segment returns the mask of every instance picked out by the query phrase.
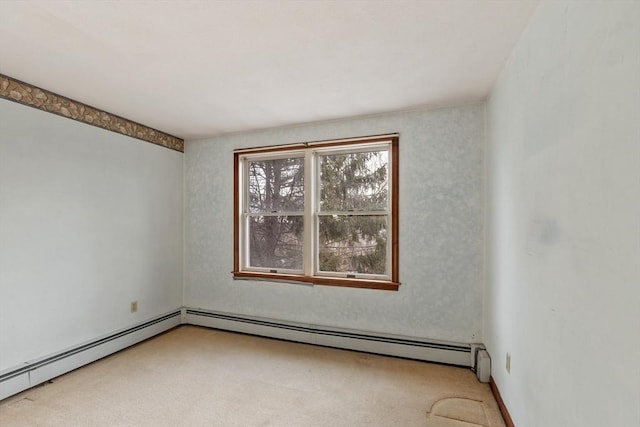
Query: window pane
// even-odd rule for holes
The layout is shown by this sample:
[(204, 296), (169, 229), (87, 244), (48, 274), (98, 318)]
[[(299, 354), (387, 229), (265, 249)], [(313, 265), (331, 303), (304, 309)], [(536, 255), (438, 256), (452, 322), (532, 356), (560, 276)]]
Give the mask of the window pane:
[(332, 215), (319, 217), (319, 270), (327, 272), (359, 273), (370, 274), (386, 274), (387, 216), (374, 216), (362, 215), (356, 216)]
[(320, 211), (341, 211), (386, 210), (388, 193), (388, 151), (375, 151), (369, 152), (328, 155), (320, 155), (320, 173), (321, 177), (320, 190)]
[(301, 270), (303, 266), (303, 216), (256, 216), (249, 218), (249, 238), (250, 266), (274, 269), (292, 269)]
[(250, 161), (248, 166), (249, 180), (249, 212), (271, 212), (304, 211), (304, 158), (287, 158), (283, 159)]

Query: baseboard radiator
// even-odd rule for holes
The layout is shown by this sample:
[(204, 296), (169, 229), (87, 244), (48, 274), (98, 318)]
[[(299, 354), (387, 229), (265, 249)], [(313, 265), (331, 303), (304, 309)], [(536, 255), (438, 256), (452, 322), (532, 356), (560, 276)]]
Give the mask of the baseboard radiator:
[(48, 356), (40, 359), (28, 362), (18, 367), (0, 373), (0, 400), (42, 383), (109, 355), (161, 333), (181, 324), (181, 310), (175, 311), (92, 341)]
[(192, 308), (186, 308), (186, 323), (201, 326), (268, 337), (329, 347), (339, 348), (441, 363), (469, 367), (474, 367), (474, 361), (475, 346), (470, 344), (464, 344), (417, 340), (404, 337), (322, 327), (254, 317), (236, 315)]
[(477, 353), (481, 345), (420, 340), (405, 337), (309, 325), (278, 320), (224, 313), (192, 308), (183, 308), (81, 345), (38, 359), (0, 373), (0, 400), (18, 393), (138, 343), (182, 324), (188, 324), (328, 347), (338, 348), (474, 368), (476, 367)]

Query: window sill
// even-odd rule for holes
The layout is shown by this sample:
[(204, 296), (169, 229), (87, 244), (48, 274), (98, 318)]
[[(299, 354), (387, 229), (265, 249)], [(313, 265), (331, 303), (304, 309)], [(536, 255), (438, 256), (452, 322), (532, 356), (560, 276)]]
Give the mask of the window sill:
[(305, 276), (270, 273), (244, 272), (239, 271), (232, 272), (234, 279), (243, 280), (252, 280), (297, 283), (301, 284), (314, 285), (344, 287), (382, 290), (399, 291), (400, 282), (380, 281), (376, 280), (340, 278), (313, 276)]

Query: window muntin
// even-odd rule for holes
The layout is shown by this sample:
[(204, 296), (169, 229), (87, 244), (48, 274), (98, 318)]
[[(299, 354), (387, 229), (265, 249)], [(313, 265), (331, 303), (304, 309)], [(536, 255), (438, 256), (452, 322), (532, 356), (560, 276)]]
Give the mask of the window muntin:
[(234, 277), (294, 281), (328, 285), (362, 287), (396, 290), (399, 285), (397, 277), (397, 136), (354, 141), (317, 143), (291, 149), (280, 147), (273, 149), (246, 150), (235, 154), (236, 168), (236, 211)]

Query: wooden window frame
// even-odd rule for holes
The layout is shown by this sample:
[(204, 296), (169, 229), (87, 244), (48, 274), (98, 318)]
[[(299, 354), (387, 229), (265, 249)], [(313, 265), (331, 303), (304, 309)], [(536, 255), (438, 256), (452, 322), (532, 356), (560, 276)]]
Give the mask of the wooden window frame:
[[(397, 291), (400, 285), (399, 278), (399, 220), (399, 183), (398, 179), (399, 171), (398, 153), (399, 149), (399, 138), (397, 134), (296, 144), (281, 146), (236, 150), (234, 154), (234, 268), (232, 272), (234, 279), (256, 280), (330, 286), (387, 290)], [(364, 278), (335, 277), (316, 274), (308, 269), (300, 274), (279, 273), (248, 270), (242, 267), (242, 253), (243, 247), (241, 243), (243, 222), (243, 194), (245, 185), (240, 175), (242, 170), (241, 161), (245, 156), (262, 155), (268, 156), (287, 151), (302, 151), (354, 147), (354, 153), (358, 146), (374, 145), (383, 143), (389, 143), (390, 169), (389, 174), (391, 183), (390, 188), (391, 195), (390, 202), (390, 229), (391, 233), (389, 278), (383, 280)], [(304, 216), (306, 222), (311, 214), (307, 212)], [(311, 254), (305, 253), (305, 259)], [(305, 182), (305, 186), (313, 184)], [(305, 199), (306, 205), (310, 199)], [(307, 260), (304, 265), (309, 265)]]

